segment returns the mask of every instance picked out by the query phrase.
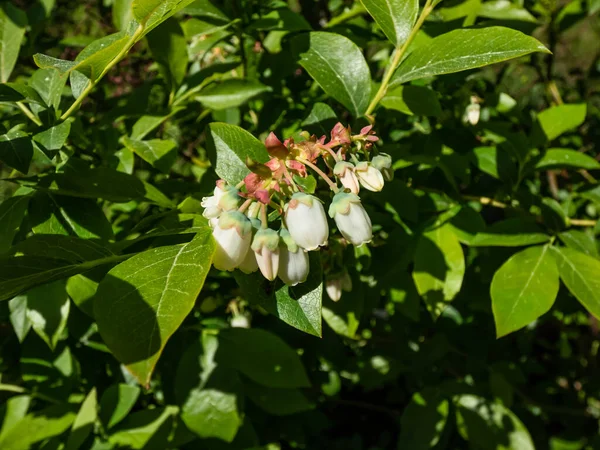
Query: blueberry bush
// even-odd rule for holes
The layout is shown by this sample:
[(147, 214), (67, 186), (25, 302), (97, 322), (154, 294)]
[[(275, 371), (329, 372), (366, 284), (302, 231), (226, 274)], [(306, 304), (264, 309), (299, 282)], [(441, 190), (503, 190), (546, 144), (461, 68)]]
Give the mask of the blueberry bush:
[(15, 0), (0, 2), (0, 449), (53, 449), (124, 449), (585, 450), (600, 448), (600, 256), (596, 237), (600, 232), (600, 0)]

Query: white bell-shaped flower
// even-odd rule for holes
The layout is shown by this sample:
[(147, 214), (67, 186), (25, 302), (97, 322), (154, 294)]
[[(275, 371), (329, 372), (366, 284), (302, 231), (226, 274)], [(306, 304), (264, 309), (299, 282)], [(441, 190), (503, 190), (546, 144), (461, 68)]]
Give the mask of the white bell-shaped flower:
[(372, 166), (379, 170), (382, 174), (385, 181), (392, 181), (394, 177), (394, 171), (392, 167), (392, 160), (391, 156), (385, 153), (380, 153), (373, 158), (371, 162)]
[(329, 232), (327, 220), (324, 209), (320, 201), (316, 197), (302, 193), (295, 193), (290, 201), (286, 206), (285, 217), (285, 222), (290, 233), (294, 241), (301, 247), (307, 250), (313, 250), (327, 243)]
[(309, 254), (295, 243), (288, 230), (282, 229), (280, 232), (281, 241), (280, 246), (279, 277), (286, 285), (293, 286), (305, 282), (308, 276), (309, 270)]
[[(233, 187), (226, 184), (223, 180), (219, 180), (213, 192), (213, 196), (203, 197), (200, 205), (204, 208), (203, 216), (208, 219), (212, 219), (217, 217), (225, 210), (229, 210), (236, 209), (239, 198), (237, 194), (237, 190)], [(227, 207), (226, 209), (220, 204), (221, 200), (228, 193), (228, 199), (222, 203)]]
[(371, 164), (363, 161), (357, 164), (354, 171), (360, 182), (363, 187), (368, 190), (375, 192), (381, 191), (384, 185), (384, 181), (382, 173)]
[(359, 197), (351, 193), (338, 192), (334, 197), (329, 209), (329, 215), (334, 219), (339, 230), (345, 239), (349, 241), (354, 245), (359, 246), (372, 240), (372, 226), (371, 221), (362, 204)]
[(248, 251), (243, 261), (238, 267), (243, 273), (248, 274), (256, 272), (258, 269), (258, 263), (254, 251)]
[(338, 277), (330, 277), (325, 280), (325, 289), (327, 293), (331, 300), (335, 302), (339, 301), (342, 295), (342, 280)]
[(214, 267), (220, 270), (231, 271), (241, 264), (249, 250), (252, 238), (251, 224), (248, 218), (243, 214), (237, 211), (229, 211), (221, 214), (218, 223), (213, 230), (213, 236), (216, 242), (216, 249), (213, 261)]
[(354, 166), (352, 163), (344, 161), (340, 161), (336, 163), (333, 171), (335, 176), (339, 179), (343, 186), (351, 192), (355, 194), (359, 194), (360, 187), (358, 179), (354, 171)]
[(256, 234), (253, 240), (251, 247), (254, 253), (260, 270), (264, 277), (270, 281), (273, 281), (277, 276), (279, 269), (279, 258), (280, 254), (279, 245), (279, 234), (274, 230), (266, 228), (267, 229), (260, 229)]

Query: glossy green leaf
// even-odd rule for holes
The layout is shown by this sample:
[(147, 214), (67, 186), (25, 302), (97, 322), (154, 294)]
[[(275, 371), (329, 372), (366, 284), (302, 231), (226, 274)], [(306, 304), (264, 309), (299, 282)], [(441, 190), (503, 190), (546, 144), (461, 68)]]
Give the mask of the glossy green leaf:
[(253, 381), (264, 386), (275, 388), (288, 388), (309, 387), (310, 383), (303, 365), (297, 353), (280, 338), (274, 334), (260, 329), (251, 329), (234, 328), (221, 331), (219, 335), (219, 347), (216, 358), (217, 363), (238, 370)]
[(66, 84), (67, 78), (66, 76), (62, 77), (58, 71), (53, 69), (39, 69), (33, 73), (30, 79), (30, 85), (39, 95), (43, 100), (47, 106), (58, 109), (60, 102), (63, 90)]
[(27, 306), (26, 315), (33, 329), (53, 351), (65, 329), (70, 309), (70, 302), (65, 289), (65, 283), (62, 281), (55, 281), (55, 282), (34, 288), (20, 296), (26, 298)]
[(535, 450), (534, 444), (526, 427), (514, 413), (500, 403), (495, 403), (474, 395), (464, 394), (455, 399), (458, 417), (458, 429), (462, 437), (469, 442), (472, 447), (484, 450)]
[(108, 442), (113, 446), (110, 448), (124, 448), (138, 450), (149, 448), (154, 448), (161, 449), (169, 447), (169, 437), (174, 430), (175, 419), (179, 411), (176, 405), (138, 411), (127, 416), (125, 420), (119, 425), (109, 437)]
[(132, 5), (132, 10), (134, 18), (145, 27), (146, 32), (151, 30), (185, 7), (191, 4), (195, 0), (133, 0)]
[(416, 21), (419, 10), (419, 2), (416, 0), (360, 0), (365, 8), (381, 28), (387, 37), (396, 47), (400, 47), (407, 39)]
[(421, 392), (415, 393), (406, 407), (402, 415), (400, 423), (401, 429), (398, 443), (400, 448), (409, 448), (412, 450), (426, 450), (432, 448), (438, 443), (446, 425), (449, 413), (449, 401), (441, 395), (439, 391), (432, 388), (428, 388)]
[(218, 122), (209, 124), (207, 136), (207, 145), (211, 162), (218, 176), (232, 185), (236, 185), (250, 172), (246, 165), (247, 158), (263, 163), (269, 161), (269, 157), (265, 145), (247, 131), (237, 126)]
[(103, 199), (118, 203), (123, 203), (133, 200), (152, 202), (164, 207), (174, 207), (173, 202), (154, 186), (134, 176), (111, 169), (101, 167), (90, 169), (80, 169), (73, 171), (58, 173), (50, 173), (38, 176), (12, 179), (17, 183), (40, 190), (56, 194), (84, 198)]
[(124, 136), (123, 144), (130, 150), (139, 156), (154, 167), (165, 173), (168, 173), (176, 159), (177, 155), (177, 151), (175, 149), (177, 145), (174, 141), (168, 140), (155, 139), (143, 141), (141, 140), (134, 140)]
[(132, 7), (133, 0), (114, 0), (112, 7), (112, 20), (113, 24), (117, 29), (122, 30), (126, 30), (130, 23), (133, 18), (133, 14)]
[(202, 287), (211, 264), (215, 246), (209, 228), (199, 233), (188, 243), (150, 249), (133, 257), (112, 269), (100, 284), (94, 299), (94, 313), (100, 333), (106, 344), (118, 360), (122, 362), (141, 384), (148, 385), (151, 375), (168, 339), (179, 327), (191, 310)]
[(93, 317), (93, 298), (97, 290), (99, 283), (82, 274), (79, 274), (68, 278), (66, 286), (67, 292), (69, 296), (80, 309), (91, 317)]
[(99, 406), (99, 418), (108, 430), (123, 420), (131, 410), (139, 397), (140, 391), (140, 387), (124, 384), (115, 384), (107, 388), (102, 395)]
[(414, 86), (410, 85), (404, 86), (400, 85), (387, 91), (386, 95), (382, 99), (380, 103), (384, 108), (396, 110), (409, 115), (440, 116), (442, 112), (441, 106), (437, 97), (436, 93), (432, 90), (422, 86)]
[(31, 403), (31, 397), (27, 395), (17, 395), (6, 400), (4, 407), (4, 411), (2, 425), (0, 429), (0, 442), (2, 442), (4, 438), (10, 431), (17, 424), (24, 418)]
[(587, 109), (587, 105), (584, 103), (580, 104), (566, 104), (554, 106), (545, 110), (538, 114), (538, 122), (548, 141), (551, 141), (567, 131), (572, 130), (580, 126), (585, 120)]
[(178, 21), (171, 17), (146, 36), (154, 58), (160, 65), (163, 73), (170, 86), (172, 91), (181, 85), (186, 74), (188, 59), (187, 46), (187, 42), (182, 29)]
[(8, 250), (12, 243), (14, 238), (20, 227), (26, 212), (31, 197), (28, 195), (22, 195), (20, 196), (15, 196), (7, 199), (0, 204), (0, 254), (4, 253)]
[(560, 277), (563, 282), (576, 299), (593, 315), (597, 318), (600, 318), (600, 262), (599, 260), (571, 248), (565, 247), (552, 247), (552, 254), (556, 260)]
[(227, 442), (232, 442), (242, 424), (240, 405), (242, 386), (241, 380), (236, 371), (219, 366), (215, 360), (215, 355), (219, 348), (219, 343), (214, 335), (202, 335), (202, 342), (196, 342), (186, 350), (178, 365), (175, 382), (175, 391), (178, 401), (182, 406), (181, 417), (186, 426), (197, 435), (203, 438), (217, 438)]
[(587, 169), (589, 170), (600, 169), (600, 163), (590, 156), (578, 151), (569, 149), (551, 148), (546, 151), (540, 160), (536, 161), (535, 168), (537, 170), (545, 170), (553, 168), (563, 168), (563, 167), (579, 169)]
[(513, 218), (494, 223), (483, 231), (477, 233), (474, 238), (469, 244), (471, 246), (489, 246), (516, 247), (544, 243), (550, 241), (550, 236), (544, 233), (542, 229), (533, 221), (521, 218)]
[(558, 236), (563, 243), (568, 247), (596, 258), (599, 256), (598, 250), (595, 239), (592, 233), (589, 233), (582, 231), (570, 229), (566, 231), (561, 232)]
[(548, 246), (534, 246), (519, 252), (509, 258), (494, 275), (491, 285), (490, 290), (497, 337), (501, 337), (526, 326), (550, 310), (557, 296), (559, 287), (559, 275), (557, 267)]
[(208, 19), (218, 22), (229, 22), (230, 18), (210, 0), (196, 0), (185, 9), (185, 13), (198, 17), (202, 17)]
[(262, 386), (251, 382), (244, 383), (244, 393), (249, 397), (252, 402), (271, 415), (283, 416), (311, 410), (315, 408), (315, 404), (308, 399), (299, 389), (281, 389)]
[(445, 307), (446, 303), (452, 301), (461, 288), (465, 271), (465, 264), (464, 255), (460, 244), (456, 236), (448, 225), (443, 225), (425, 233), (419, 238), (415, 254), (413, 276), (417, 290), (423, 299), (434, 320), (441, 314)]
[(390, 84), (392, 86), (416, 79), (451, 73), (480, 67), (504, 61), (526, 55), (535, 52), (542, 52), (549, 53), (547, 49), (537, 40), (518, 31), (502, 27), (488, 27), (477, 29), (458, 29), (436, 37), (406, 58), (395, 73)]
[(371, 88), (371, 80), (369, 68), (361, 51), (352, 41), (345, 37), (334, 33), (326, 32), (311, 32), (294, 37), (292, 41), (292, 51), (300, 64), (318, 84), (322, 87), (325, 92), (343, 105), (356, 117), (363, 115), (369, 104)]
[(5, 434), (0, 442), (0, 447), (4, 450), (26, 450), (36, 443), (61, 434), (69, 428), (75, 419), (75, 413), (70, 410), (68, 406), (60, 405), (55, 405), (44, 409), (28, 414), (10, 428), (9, 432)]
[(23, 131), (17, 130), (12, 130), (7, 133), (0, 136), (0, 161), (24, 174), (27, 174), (33, 155), (33, 147), (31, 139), (28, 134)]
[(80, 448), (88, 436), (92, 432), (97, 416), (97, 397), (96, 388), (92, 388), (84, 400), (74, 421), (66, 444), (65, 450), (76, 450)]
[(320, 337), (322, 332), (321, 313), (323, 290), (323, 278), (319, 252), (309, 252), (310, 271), (307, 281), (292, 287), (286, 285), (277, 280), (273, 283), (268, 282), (261, 274), (255, 273), (247, 275), (239, 271), (234, 271), (234, 276), (244, 295), (251, 303), (258, 305), (288, 324), (304, 332)]
[(34, 135), (33, 140), (38, 144), (42, 146), (43, 150), (47, 150), (51, 151), (56, 150), (60, 150), (65, 144), (70, 133), (71, 126), (70, 122), (64, 122)]
[(494, 0), (481, 3), (477, 16), (481, 17), (500, 20), (510, 20), (536, 23), (537, 19), (526, 9), (508, 0)]
[(512, 183), (517, 178), (517, 169), (516, 165), (509, 154), (504, 149), (493, 146), (487, 146), (485, 147), (476, 147), (472, 149), (472, 157), (471, 161), (473, 165), (483, 172), (497, 179), (502, 180), (508, 183)]
[(270, 90), (270, 88), (257, 81), (238, 79), (229, 79), (213, 84), (201, 90), (194, 98), (208, 108), (218, 110), (238, 107), (245, 104), (253, 98), (261, 94)]
[(0, 4), (0, 82), (7, 82), (12, 72), (17, 60), (22, 42), (28, 22), (26, 13), (9, 2), (4, 2)]

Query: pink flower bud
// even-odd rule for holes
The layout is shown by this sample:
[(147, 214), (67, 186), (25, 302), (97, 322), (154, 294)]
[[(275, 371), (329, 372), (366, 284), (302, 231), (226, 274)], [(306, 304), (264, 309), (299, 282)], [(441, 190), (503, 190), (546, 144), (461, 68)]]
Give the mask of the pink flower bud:
[(335, 176), (338, 177), (344, 187), (354, 194), (358, 194), (360, 188), (358, 179), (354, 171), (354, 165), (351, 163), (343, 161), (338, 161), (336, 164), (333, 171)]
[(339, 230), (344, 237), (354, 245), (359, 246), (372, 240), (372, 225), (369, 217), (361, 203), (360, 199), (357, 195), (349, 193), (339, 192), (334, 197), (329, 209), (329, 215), (334, 219)]
[(368, 162), (359, 162), (355, 168), (355, 172), (362, 186), (366, 189), (375, 192), (381, 191), (384, 184), (384, 180), (381, 172)]
[(273, 281), (277, 276), (279, 268), (279, 257), (280, 253), (279, 248), (279, 234), (274, 230), (268, 228), (259, 230), (254, 237), (251, 247), (255, 254), (256, 260), (263, 276), (270, 281)]
[(290, 201), (286, 206), (285, 221), (290, 234), (295, 242), (301, 247), (307, 250), (313, 250), (327, 243), (329, 231), (328, 225), (324, 209), (321, 203), (316, 197), (302, 193), (295, 193)]
[(236, 211), (230, 211), (222, 213), (216, 226), (213, 231), (213, 236), (217, 244), (213, 262), (214, 267), (220, 270), (231, 271), (241, 264), (249, 250), (252, 237), (250, 220), (241, 213)]

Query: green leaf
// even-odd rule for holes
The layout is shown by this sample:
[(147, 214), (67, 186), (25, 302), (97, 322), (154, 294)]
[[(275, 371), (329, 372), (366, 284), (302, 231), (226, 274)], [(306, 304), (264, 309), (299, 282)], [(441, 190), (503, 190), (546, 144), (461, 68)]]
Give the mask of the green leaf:
[(123, 203), (134, 200), (151, 202), (163, 207), (170, 208), (175, 206), (172, 201), (168, 198), (154, 186), (134, 176), (103, 167), (89, 169), (79, 169), (67, 172), (51, 173), (33, 177), (21, 178), (13, 178), (12, 181), (35, 189), (57, 194), (84, 198), (103, 199), (118, 203)]
[(8, 301), (8, 305), (10, 313), (10, 320), (19, 342), (23, 342), (31, 328), (31, 323), (27, 317), (27, 296), (20, 295)]
[(36, 287), (19, 297), (25, 298), (27, 303), (26, 317), (31, 324), (33, 329), (53, 351), (56, 347), (57, 343), (65, 329), (70, 309), (70, 302), (65, 289), (65, 283), (61, 281), (57, 281), (52, 283)]
[(536, 170), (545, 170), (553, 168), (569, 168), (593, 170), (596, 169), (600, 169), (600, 163), (590, 156), (581, 152), (569, 149), (552, 148), (547, 150), (543, 156), (536, 162), (535, 167)]
[(33, 155), (33, 147), (31, 139), (27, 133), (19, 130), (12, 130), (0, 137), (0, 161), (24, 174), (27, 174)]
[(363, 286), (361, 282), (354, 280), (351, 292), (343, 293), (342, 300), (334, 302), (327, 296), (324, 304), (322, 308), (322, 313), (323, 319), (333, 331), (340, 335), (355, 338), (360, 322), (360, 320), (363, 310), (365, 298), (365, 294)]
[(409, 115), (439, 116), (442, 112), (441, 106), (435, 92), (428, 88), (421, 86), (416, 86), (408, 85), (404, 86), (400, 85), (387, 91), (386, 95), (381, 99), (380, 104), (385, 108), (399, 111)]
[(360, 0), (365, 8), (381, 28), (387, 37), (396, 47), (400, 47), (407, 39), (416, 21), (419, 10), (419, 2), (416, 0)]
[(476, 147), (472, 149), (472, 156), (471, 161), (473, 165), (483, 172), (497, 179), (511, 183), (516, 180), (517, 170), (516, 165), (513, 161), (508, 153), (503, 149), (492, 146)]
[(176, 19), (172, 18), (167, 20), (146, 36), (153, 56), (157, 63), (162, 67), (165, 78), (173, 91), (181, 85), (186, 74), (188, 59), (187, 46), (187, 42), (182, 29), (179, 23)]
[(65, 122), (38, 133), (33, 136), (33, 140), (37, 143), (42, 146), (43, 150), (51, 151), (55, 150), (59, 150), (64, 146), (69, 135), (71, 126), (70, 122)]
[(317, 102), (312, 105), (309, 115), (302, 121), (301, 125), (309, 131), (312, 131), (321, 135), (329, 133), (338, 121), (336, 113), (328, 104)]
[(132, 10), (134, 18), (141, 24), (144, 26), (146, 32), (151, 30), (185, 7), (191, 4), (195, 0), (133, 0), (132, 5)]
[(9, 2), (2, 2), (0, 5), (0, 82), (7, 82), (12, 72), (17, 60), (22, 42), (28, 22), (26, 13)]
[(568, 247), (596, 258), (599, 257), (597, 246), (593, 234), (571, 229), (566, 231), (561, 232), (558, 236), (563, 243)]
[(563, 282), (576, 299), (593, 315), (597, 318), (600, 318), (600, 261), (592, 257), (571, 248), (563, 247), (552, 247), (552, 254), (556, 260), (560, 277)]
[(21, 256), (9, 256), (0, 258), (0, 300), (6, 300), (14, 297), (34, 287), (85, 272), (95, 267), (120, 261), (129, 257), (131, 255), (117, 256), (90, 241), (64, 236), (55, 235), (43, 237), (39, 236), (30, 238), (14, 247), (15, 251), (23, 251), (28, 252)]
[(268, 413), (277, 416), (283, 416), (311, 410), (315, 408), (315, 404), (307, 399), (307, 397), (298, 389), (281, 389), (262, 386), (251, 382), (244, 383), (244, 392), (255, 404)]
[(587, 106), (584, 102), (580, 104), (568, 104), (558, 105), (547, 109), (538, 114), (538, 122), (547, 140), (551, 141), (567, 131), (572, 130), (580, 126), (584, 121), (586, 116)]
[(125, 384), (114, 384), (105, 390), (101, 398), (99, 408), (99, 417), (101, 421), (108, 430), (123, 420), (131, 410), (139, 397), (140, 391), (139, 387)]
[(427, 387), (424, 391), (416, 393), (412, 396), (411, 400), (404, 410), (400, 421), (401, 429), (398, 443), (400, 448), (409, 448), (412, 450), (426, 450), (434, 447), (439, 441), (448, 420), (449, 410), (449, 401), (440, 394), (437, 389)]
[(559, 287), (559, 273), (555, 262), (549, 250), (549, 245), (530, 247), (511, 256), (494, 275), (490, 290), (497, 337), (502, 337), (525, 326), (550, 310), (557, 296)]
[(294, 37), (291, 42), (292, 52), (298, 60), (300, 64), (323, 89), (328, 94), (347, 108), (353, 116), (358, 117), (364, 114), (370, 101), (371, 85), (370, 71), (361, 50), (348, 38), (334, 33), (326, 32), (310, 32)]
[(60, 405), (55, 405), (26, 415), (23, 419), (18, 422), (5, 434), (0, 442), (0, 447), (4, 450), (26, 450), (36, 443), (61, 434), (69, 428), (75, 419), (75, 414), (70, 410), (68, 406)]
[(265, 92), (270, 91), (270, 88), (257, 81), (238, 79), (229, 79), (213, 84), (201, 90), (199, 94), (195, 95), (193, 98), (202, 103), (205, 107), (216, 110), (220, 110), (238, 107), (243, 105), (253, 98)]
[(109, 436), (108, 442), (115, 448), (124, 448), (138, 450), (152, 448), (161, 449), (170, 447), (167, 442), (173, 431), (175, 420), (179, 410), (176, 406), (168, 406), (151, 409), (147, 409), (130, 414), (121, 424), (115, 432)]
[(297, 353), (277, 336), (269, 332), (259, 329), (251, 329), (234, 328), (221, 331), (219, 335), (219, 346), (216, 358), (216, 362), (230, 368), (238, 370), (253, 381), (264, 386), (276, 388), (288, 388), (309, 387), (310, 383), (303, 365)]
[(234, 276), (244, 295), (251, 303), (256, 304), (264, 308), (269, 312), (288, 324), (300, 330), (315, 336), (321, 337), (322, 330), (321, 315), (322, 295), (323, 297), (322, 270), (319, 252), (309, 252), (310, 271), (307, 281), (296, 286), (290, 287), (282, 283), (278, 280), (271, 284), (260, 273), (245, 274), (240, 271), (235, 271)]
[(231, 19), (211, 2), (211, 0), (195, 0), (192, 4), (185, 9), (185, 13), (194, 16), (206, 18), (218, 22), (230, 22)]
[(465, 261), (461, 246), (456, 236), (449, 225), (444, 225), (424, 233), (419, 239), (415, 254), (413, 276), (417, 290), (423, 299), (434, 320), (441, 314), (445, 307), (460, 291), (465, 271)]
[(549, 53), (547, 49), (537, 40), (518, 31), (502, 27), (489, 27), (477, 29), (458, 29), (436, 37), (408, 56), (402, 63), (392, 78), (390, 86), (401, 84), (411, 80), (456, 72), (480, 67), (504, 61), (526, 55), (535, 52), (542, 52)]
[(175, 107), (168, 114), (164, 115), (145, 115), (139, 118), (133, 126), (131, 134), (131, 139), (136, 140), (141, 140), (151, 132), (162, 124), (171, 117), (185, 108)]
[(101, 336), (118, 360), (122, 362), (141, 384), (148, 386), (154, 368), (167, 341), (180, 325), (191, 310), (202, 287), (207, 274), (210, 268), (215, 245), (209, 228), (198, 233), (189, 243), (150, 249), (133, 257), (112, 269), (100, 284), (94, 299), (94, 313)]
[(499, 403), (493, 403), (483, 398), (468, 394), (458, 396), (455, 401), (457, 408), (457, 427), (462, 437), (469, 442), (471, 447), (483, 450), (535, 450), (533, 442), (527, 429), (515, 414), (503, 405)]
[(526, 9), (508, 0), (495, 0), (491, 1), (488, 1), (481, 3), (477, 16), (481, 17), (500, 20), (510, 20), (536, 23), (537, 19)]
[(165, 173), (168, 173), (177, 157), (177, 151), (174, 151), (177, 145), (174, 141), (168, 140), (154, 139), (145, 141), (139, 140), (134, 140), (124, 136), (123, 140), (123, 144), (130, 150), (139, 156), (154, 167)]
[(113, 24), (117, 29), (122, 30), (126, 30), (130, 23), (133, 18), (133, 14), (132, 7), (133, 0), (114, 0), (112, 7), (112, 18)]
[(93, 429), (97, 416), (97, 397), (96, 388), (92, 388), (81, 405), (80, 409), (73, 423), (66, 445), (66, 450), (75, 450), (79, 449)]
[(188, 428), (202, 438), (218, 438), (226, 442), (232, 442), (242, 424), (240, 405), (242, 384), (239, 375), (235, 371), (217, 365), (215, 361), (215, 354), (219, 347), (216, 336), (203, 334), (201, 343), (197, 341), (185, 351), (177, 369), (175, 384), (175, 391), (178, 402), (182, 405), (181, 418)]
[(5, 253), (12, 244), (14, 238), (20, 227), (26, 212), (31, 197), (28, 195), (21, 195), (12, 197), (0, 203), (0, 254)]
[(58, 71), (50, 68), (51, 69), (42, 69), (35, 71), (30, 80), (30, 85), (39, 95), (47, 106), (56, 109), (58, 109), (60, 103), (62, 92), (66, 84), (67, 78), (66, 76), (61, 76)]
[(487, 246), (516, 247), (544, 243), (550, 241), (550, 236), (544, 233), (542, 229), (538, 227), (534, 221), (521, 218), (513, 218), (497, 222), (488, 227), (483, 231), (477, 233), (469, 245), (478, 247)]
[(4, 83), (0, 85), (0, 102), (15, 102), (19, 101), (26, 102), (31, 102), (44, 105), (44, 102), (36, 90), (29, 86), (21, 83)]
[(238, 126), (218, 122), (209, 124), (209, 131), (207, 134), (207, 147), (212, 164), (218, 176), (234, 186), (244, 179), (250, 172), (246, 165), (246, 159), (250, 158), (255, 161), (263, 163), (269, 161), (269, 156), (263, 143), (257, 139), (251, 134)]
[(2, 426), (0, 430), (0, 442), (2, 442), (4, 438), (16, 424), (17, 424), (24, 418), (31, 403), (31, 397), (27, 395), (19, 395), (7, 399), (4, 405), (4, 410)]
[(57, 207), (57, 214), (60, 214), (60, 220), (64, 221), (77, 236), (88, 239), (99, 239), (107, 241), (114, 238), (113, 230), (100, 205), (95, 200), (64, 196), (50, 195), (50, 201)]
[(79, 274), (68, 278), (66, 286), (67, 292), (69, 296), (80, 309), (89, 316), (93, 318), (93, 298), (96, 293), (99, 283), (83, 275)]

